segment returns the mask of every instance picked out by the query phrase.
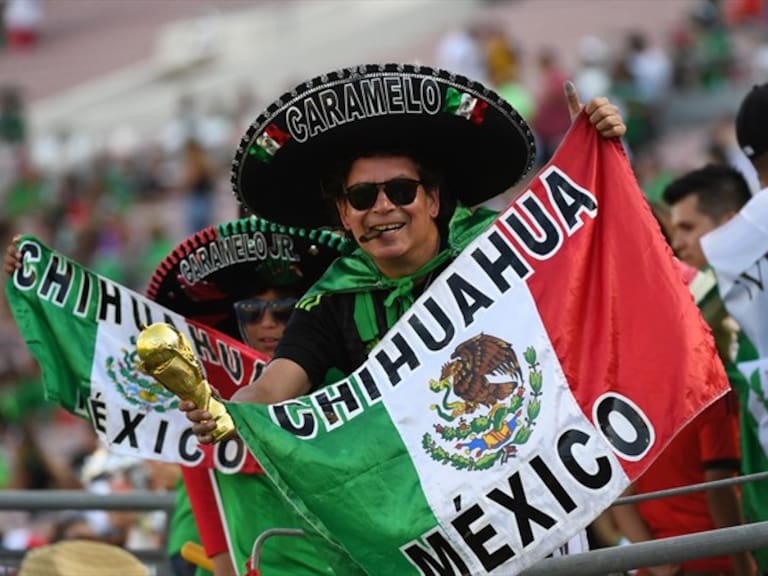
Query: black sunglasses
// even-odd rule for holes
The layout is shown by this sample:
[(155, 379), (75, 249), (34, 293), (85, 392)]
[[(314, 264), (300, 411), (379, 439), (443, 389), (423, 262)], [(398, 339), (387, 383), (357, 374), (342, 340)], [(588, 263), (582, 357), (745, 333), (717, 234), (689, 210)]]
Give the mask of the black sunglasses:
[(264, 315), (264, 313), (268, 310), (277, 322), (286, 323), (292, 314), (297, 298), (285, 298), (273, 300), (265, 300), (252, 298), (238, 301), (233, 305), (238, 323), (241, 326), (260, 321)]
[(356, 184), (350, 187), (345, 190), (345, 195), (351, 206), (357, 210), (368, 210), (375, 204), (378, 196), (379, 190), (383, 190), (390, 202), (398, 206), (404, 206), (412, 203), (415, 199), (419, 186), (423, 184), (421, 181), (407, 178), (397, 178), (379, 183), (369, 182), (365, 182)]

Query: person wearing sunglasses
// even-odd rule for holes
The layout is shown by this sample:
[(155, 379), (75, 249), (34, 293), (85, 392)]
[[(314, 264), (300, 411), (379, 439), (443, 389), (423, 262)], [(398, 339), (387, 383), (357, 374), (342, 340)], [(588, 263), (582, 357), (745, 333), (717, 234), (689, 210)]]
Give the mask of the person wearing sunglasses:
[(288, 290), (276, 288), (271, 288), (263, 292), (255, 294), (252, 297), (235, 302), (233, 308), (242, 341), (246, 343), (256, 350), (269, 356), (273, 355), (278, 343), (282, 337), (286, 324), (292, 313), (297, 300)]
[[(361, 66), (332, 72), (303, 82), (274, 102), (257, 118), (244, 137), (233, 162), (232, 180), (236, 195), (251, 212), (289, 226), (342, 227), (356, 243), (356, 250), (337, 259), (320, 279), (299, 300), (273, 356), (258, 379), (235, 394), (232, 400), (271, 404), (302, 396), (350, 374), (365, 361), (369, 352), (448, 264), (496, 218), (497, 212), (478, 205), (512, 187), (534, 166), (535, 139), (524, 119), (503, 99), (479, 83), (446, 71), (423, 66), (390, 64)], [(603, 138), (621, 137), (627, 130), (617, 108), (605, 98), (597, 98), (582, 106), (571, 86), (563, 103), (575, 118), (582, 108)], [(180, 403), (201, 443), (213, 443), (211, 415), (190, 402)], [(583, 532), (566, 544), (573, 553), (587, 548)]]
[[(157, 267), (149, 283), (148, 297), (190, 319), (194, 319), (247, 344), (268, 360), (272, 355), (293, 312), (297, 296), (304, 292), (350, 244), (340, 234), (279, 226), (256, 217), (244, 217), (200, 232), (178, 244)], [(302, 529), (308, 536), (303, 538), (273, 537), (265, 541), (259, 564), (262, 574), (286, 575), (349, 576), (333, 569), (334, 556), (326, 551), (321, 540), (310, 536), (311, 530), (278, 496), (256, 461), (246, 449), (237, 458), (232, 458), (224, 465), (183, 467), (183, 484), (177, 488), (177, 502), (188, 500), (206, 555), (212, 559), (214, 576), (233, 576), (243, 573), (254, 542), (265, 531), (271, 529)], [(200, 254), (209, 254), (237, 239), (245, 239), (253, 245), (239, 257), (223, 260), (207, 274), (193, 277), (182, 272), (186, 262)], [(232, 457), (237, 442), (222, 448)], [(208, 446), (206, 462), (215, 461)]]
[[(352, 371), (366, 360), (368, 352), (455, 256), (494, 220), (496, 212), (478, 205), (515, 185), (534, 166), (535, 139), (524, 119), (501, 97), (478, 83), (444, 70), (401, 64), (364, 65), (333, 72), (303, 82), (268, 107), (247, 131), (233, 161), (232, 181), (237, 197), (252, 212), (289, 226), (342, 227), (357, 244), (357, 250), (338, 259), (298, 303), (274, 355), (259, 379), (238, 391), (235, 400), (273, 403), (297, 397), (319, 388)], [(605, 98), (595, 98), (582, 107), (572, 85), (567, 85), (563, 104), (574, 118), (583, 108), (602, 137), (619, 138), (627, 131), (618, 109)], [(201, 442), (212, 442), (210, 416), (188, 402), (181, 405)]]

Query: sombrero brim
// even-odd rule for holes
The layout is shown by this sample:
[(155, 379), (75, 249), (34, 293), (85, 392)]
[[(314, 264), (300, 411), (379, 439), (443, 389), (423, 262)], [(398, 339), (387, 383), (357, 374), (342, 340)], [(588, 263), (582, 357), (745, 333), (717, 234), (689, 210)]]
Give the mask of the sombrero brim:
[(173, 249), (157, 267), (150, 280), (146, 293), (148, 298), (186, 317), (200, 322), (234, 337), (239, 336), (233, 310), (233, 303), (275, 286), (289, 287), (300, 294), (307, 290), (322, 274), (334, 259), (346, 251), (350, 244), (346, 238), (327, 230), (313, 230), (279, 225), (259, 218), (249, 217), (206, 228), (189, 237)]
[(238, 199), (254, 213), (273, 221), (299, 226), (315, 227), (334, 224), (334, 212), (322, 192), (321, 182), (339, 162), (365, 150), (408, 149), (427, 157), (445, 176), (445, 192), (467, 205), (475, 205), (501, 193), (517, 183), (533, 165), (535, 158), (534, 137), (525, 120), (501, 97), (481, 84), (443, 70), (414, 65), (386, 64), (339, 70), (303, 83), (277, 100), (259, 116), (246, 133), (236, 154), (232, 170), (233, 189)]
[(29, 550), (21, 563), (18, 573), (19, 576), (87, 576), (97, 574), (105, 576), (148, 576), (149, 570), (133, 555), (120, 547), (103, 542), (87, 540), (65, 540)]

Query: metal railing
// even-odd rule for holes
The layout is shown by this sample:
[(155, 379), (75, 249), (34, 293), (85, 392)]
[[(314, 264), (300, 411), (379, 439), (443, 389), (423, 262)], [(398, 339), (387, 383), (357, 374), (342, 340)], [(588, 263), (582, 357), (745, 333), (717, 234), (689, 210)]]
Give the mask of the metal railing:
[(116, 494), (97, 494), (82, 490), (1, 490), (0, 495), (0, 510), (7, 511), (83, 510), (142, 511), (149, 511), (162, 510), (169, 512), (173, 509), (175, 493), (171, 492), (160, 493), (145, 491), (134, 491)]
[(648, 565), (651, 558), (654, 565), (680, 562), (697, 558), (725, 555), (768, 546), (768, 522), (760, 522), (687, 535), (597, 550), (566, 556), (545, 559), (523, 572), (521, 576), (597, 576), (627, 571)]
[[(768, 547), (768, 521), (749, 524), (616, 547), (595, 550), (578, 554), (545, 559), (524, 571), (523, 576), (594, 576), (627, 571), (648, 565), (649, 557), (656, 564), (675, 563), (696, 558), (725, 555), (748, 550)], [(0, 511), (102, 510), (163, 511), (169, 513), (173, 509), (175, 497), (173, 492), (160, 493), (143, 491), (104, 495), (78, 490), (40, 491), (6, 490), (0, 492)], [(619, 498), (613, 505), (628, 504), (650, 499), (661, 498), (729, 485), (768, 480), (768, 472)], [(155, 576), (171, 576), (170, 568), (164, 550), (128, 550), (154, 570)], [(3, 571), (3, 567), (18, 565), (25, 551), (0, 549), (0, 576), (13, 573)], [(266, 531), (255, 541), (253, 549), (254, 560), (258, 561), (264, 541), (273, 536), (301, 536), (297, 531)]]
[[(59, 511), (66, 510), (165, 511), (167, 515), (174, 509), (175, 492), (158, 493), (146, 491), (138, 491), (116, 494), (97, 494), (82, 490), (55, 490), (51, 491), (33, 490), (1, 490), (0, 495), (0, 511)], [(172, 576), (171, 567), (164, 549), (129, 549), (129, 551), (148, 567), (153, 576)], [(26, 550), (12, 550), (0, 548), (0, 576), (12, 575), (24, 556)]]

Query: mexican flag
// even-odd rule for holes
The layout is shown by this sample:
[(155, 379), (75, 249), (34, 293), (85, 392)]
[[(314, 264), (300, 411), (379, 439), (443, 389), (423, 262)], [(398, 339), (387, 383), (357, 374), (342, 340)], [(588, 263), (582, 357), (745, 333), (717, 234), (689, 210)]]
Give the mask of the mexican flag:
[(71, 412), (90, 420), (101, 442), (114, 453), (189, 465), (209, 464), (227, 459), (210, 457), (228, 451), (228, 443), (221, 444), (209, 457), (201, 450), (185, 415), (177, 409), (179, 400), (162, 386), (137, 370), (136, 338), (142, 326), (161, 321), (171, 323), (185, 334), (203, 365), (208, 379), (226, 399), (240, 387), (252, 382), (266, 362), (263, 355), (204, 325), (188, 320), (129, 289), (94, 273), (48, 247), (32, 236), (24, 236), (19, 245), (24, 265), (6, 282), (6, 293), (13, 316), (30, 350), (41, 366), (46, 397)]
[(729, 388), (711, 337), (637, 185), (620, 142), (602, 140), (584, 117), (579, 118), (553, 159), (484, 233), (467, 247), (376, 346), (365, 363), (345, 379), (305, 397), (270, 406), (227, 403), (241, 435), (271, 479), (307, 520), (371, 575), (518, 574), (588, 524), (644, 471), (680, 428)]
[[(238, 388), (255, 380), (267, 358), (262, 354), (201, 323), (189, 320), (129, 289), (92, 272), (50, 248), (32, 236), (24, 236), (19, 245), (24, 265), (6, 283), (6, 294), (19, 329), (41, 367), (46, 398), (90, 421), (101, 443), (112, 452), (140, 458), (183, 464), (184, 475), (214, 483), (217, 499), (207, 504), (219, 508), (234, 565), (244, 567), (256, 537), (264, 530), (278, 528), (303, 529), (307, 537), (271, 539), (260, 557), (263, 570), (303, 570), (307, 573), (323, 573), (330, 562), (337, 576), (359, 573), (356, 567), (325, 540), (318, 539), (281, 499), (237, 436), (211, 446), (200, 446), (185, 415), (177, 409), (179, 400), (154, 380), (138, 371), (135, 341), (142, 326), (160, 321), (171, 323), (186, 336), (203, 365), (207, 378), (223, 398), (229, 398)], [(255, 511), (248, 526), (234, 524), (243, 508)], [(241, 498), (247, 491), (251, 497), (245, 506)], [(216, 520), (208, 518), (208, 530)]]

